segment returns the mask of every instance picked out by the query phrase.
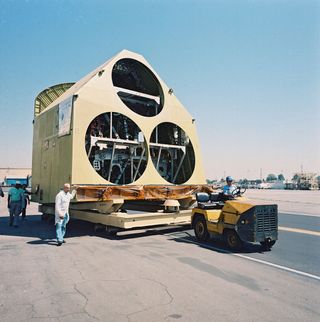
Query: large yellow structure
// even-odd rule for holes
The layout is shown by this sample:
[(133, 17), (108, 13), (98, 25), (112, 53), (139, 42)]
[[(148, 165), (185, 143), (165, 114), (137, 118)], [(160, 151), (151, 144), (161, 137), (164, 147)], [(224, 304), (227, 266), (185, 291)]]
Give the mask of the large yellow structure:
[(66, 181), (77, 187), (77, 202), (91, 202), (118, 198), (131, 199), (178, 199), (189, 198), (205, 184), (199, 143), (194, 120), (167, 85), (161, 79), (142, 56), (127, 50), (123, 50), (76, 83), (67, 83), (54, 86), (42, 91), (37, 97), (35, 103), (32, 173), (32, 199), (43, 204), (52, 204), (57, 193)]

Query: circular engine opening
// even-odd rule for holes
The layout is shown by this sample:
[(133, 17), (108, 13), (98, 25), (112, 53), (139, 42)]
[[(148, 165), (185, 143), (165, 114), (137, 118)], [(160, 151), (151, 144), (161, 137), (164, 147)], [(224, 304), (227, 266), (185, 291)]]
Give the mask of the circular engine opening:
[(140, 178), (144, 172), (147, 164), (147, 145), (143, 134), (139, 127), (129, 118), (123, 114), (112, 112), (108, 112), (98, 115), (89, 125), (86, 133), (85, 142), (85, 146), (88, 157), (90, 163), (97, 173), (107, 181), (117, 184), (128, 184), (133, 182)]
[(161, 111), (163, 107), (163, 92), (160, 83), (150, 69), (138, 61), (133, 59), (126, 58), (117, 61), (113, 67), (112, 74), (112, 82), (117, 91), (117, 94), (124, 104), (133, 111), (138, 114), (143, 116), (150, 117), (158, 115)]
[(160, 124), (153, 130), (150, 141), (150, 155), (154, 165), (160, 175), (167, 181), (174, 184), (182, 184), (188, 180), (189, 180), (194, 170), (195, 164), (195, 156), (193, 147), (189, 137), (187, 135), (184, 130), (174, 123), (165, 122)]

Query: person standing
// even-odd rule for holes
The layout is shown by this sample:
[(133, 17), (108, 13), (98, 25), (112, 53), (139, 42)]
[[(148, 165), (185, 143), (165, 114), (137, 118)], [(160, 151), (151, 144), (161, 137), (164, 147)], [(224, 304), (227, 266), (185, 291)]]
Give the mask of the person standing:
[(0, 196), (3, 197), (4, 197), (4, 193), (2, 189), (2, 185), (0, 183)]
[(9, 192), (8, 193), (8, 205), (10, 217), (9, 222), (9, 226), (19, 227), (18, 226), (19, 220), (19, 216), (22, 210), (23, 194), (21, 190), (21, 186), (19, 181), (17, 181), (15, 185), (15, 187), (10, 188)]
[(28, 192), (28, 191), (25, 184), (22, 187), (23, 200), (22, 203), (22, 219), (26, 219), (26, 210), (28, 203), (30, 206), (30, 199), (29, 195), (32, 193)]
[(2, 186), (0, 183), (0, 197), (4, 197), (5, 196), (2, 188)]
[(66, 231), (66, 226), (69, 220), (69, 210), (70, 200), (74, 198), (77, 190), (73, 190), (71, 194), (70, 191), (70, 184), (66, 183), (65, 183), (62, 190), (56, 195), (55, 202), (55, 222), (56, 230), (57, 246), (61, 246), (65, 242), (64, 238)]

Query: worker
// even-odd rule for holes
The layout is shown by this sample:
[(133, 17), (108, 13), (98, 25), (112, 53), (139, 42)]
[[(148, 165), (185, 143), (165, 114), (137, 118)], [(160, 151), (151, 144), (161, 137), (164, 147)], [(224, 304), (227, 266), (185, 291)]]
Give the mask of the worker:
[(28, 203), (30, 206), (30, 199), (29, 195), (31, 194), (27, 189), (25, 183), (22, 187), (23, 200), (22, 203), (22, 219), (25, 220), (26, 218), (26, 210)]
[(61, 246), (65, 242), (64, 238), (66, 231), (66, 226), (69, 220), (69, 210), (70, 200), (74, 198), (77, 190), (73, 190), (71, 194), (70, 191), (70, 184), (66, 183), (65, 183), (62, 190), (56, 195), (55, 202), (55, 224), (56, 228), (57, 246)]
[(19, 227), (18, 226), (19, 220), (19, 216), (21, 212), (22, 209), (23, 195), (21, 191), (21, 185), (19, 181), (16, 181), (15, 187), (10, 188), (9, 192), (8, 193), (8, 205), (10, 217), (9, 222), (9, 226)]
[(1, 185), (0, 183), (0, 196), (3, 197), (4, 197), (4, 193)]
[(233, 186), (233, 178), (231, 176), (227, 176), (226, 179), (226, 183), (227, 183), (223, 188), (223, 194), (229, 196), (233, 196), (234, 190), (235, 192), (237, 188), (234, 184)]

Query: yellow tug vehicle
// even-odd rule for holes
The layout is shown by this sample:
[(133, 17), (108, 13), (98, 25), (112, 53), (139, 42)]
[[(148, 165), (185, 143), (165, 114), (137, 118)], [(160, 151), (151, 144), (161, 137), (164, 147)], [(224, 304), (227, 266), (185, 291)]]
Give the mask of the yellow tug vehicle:
[(259, 204), (242, 196), (246, 189), (237, 188), (232, 195), (225, 195), (222, 193), (208, 193), (202, 192), (196, 194), (197, 206), (193, 208), (191, 220), (195, 235), (198, 240), (202, 242), (209, 240), (210, 237), (223, 237), (228, 247), (233, 250), (240, 250), (246, 242), (255, 243), (260, 243), (264, 249), (270, 250), (278, 238), (278, 212), (277, 205), (273, 204)]

